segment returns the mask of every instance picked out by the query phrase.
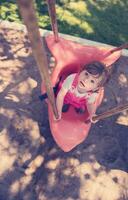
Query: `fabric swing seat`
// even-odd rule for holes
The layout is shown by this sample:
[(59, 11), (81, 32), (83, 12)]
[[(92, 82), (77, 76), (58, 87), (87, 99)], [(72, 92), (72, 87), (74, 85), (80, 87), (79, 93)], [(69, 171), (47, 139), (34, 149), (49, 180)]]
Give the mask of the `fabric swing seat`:
[[(49, 49), (51, 53), (55, 58), (56, 62), (56, 66), (51, 76), (51, 80), (53, 87), (54, 87), (61, 77), (66, 78), (69, 74), (73, 73), (78, 72), (81, 65), (86, 64), (93, 61), (99, 61), (103, 62), (106, 66), (106, 67), (112, 64), (120, 57), (121, 53), (121, 51), (117, 51), (112, 54), (111, 53), (112, 48), (108, 47), (94, 46), (83, 45), (61, 38), (59, 38), (59, 42), (55, 42), (54, 37), (53, 35), (50, 35), (46, 37), (46, 42)], [(86, 119), (89, 117), (87, 112), (84, 114), (80, 115), (76, 113), (73, 107), (69, 108), (68, 112), (64, 113), (62, 113), (62, 120), (55, 122), (54, 117), (49, 101), (47, 101), (48, 103), (48, 109), (50, 128), (54, 139), (58, 145), (63, 151), (67, 152), (71, 150), (78, 145), (84, 141), (88, 135), (90, 127), (91, 127), (91, 123), (85, 123)], [(99, 94), (97, 99), (94, 105), (96, 111), (97, 108), (101, 103), (103, 99), (104, 94), (104, 90), (102, 87), (99, 91)], [(44, 86), (42, 83), (42, 93), (44, 93)]]

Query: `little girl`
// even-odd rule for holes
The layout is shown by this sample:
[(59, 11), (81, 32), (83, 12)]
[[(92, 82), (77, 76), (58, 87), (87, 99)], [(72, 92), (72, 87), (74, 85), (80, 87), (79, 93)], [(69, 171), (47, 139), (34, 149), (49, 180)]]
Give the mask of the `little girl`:
[(59, 92), (56, 99), (56, 103), (59, 116), (60, 117), (56, 120), (60, 120), (62, 112), (67, 112), (70, 106), (73, 106), (77, 113), (80, 114), (86, 112), (86, 107), (87, 109), (91, 120), (93, 115), (95, 114), (94, 104), (97, 98), (99, 89), (100, 88), (105, 84), (108, 78), (108, 72), (104, 64), (100, 62), (96, 61), (91, 63), (84, 65), (78, 73), (75, 73), (70, 75), (65, 79)]

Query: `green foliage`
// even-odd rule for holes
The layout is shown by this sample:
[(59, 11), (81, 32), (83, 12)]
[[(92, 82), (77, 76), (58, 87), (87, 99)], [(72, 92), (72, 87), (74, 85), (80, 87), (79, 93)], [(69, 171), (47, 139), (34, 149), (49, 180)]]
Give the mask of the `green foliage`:
[[(104, 1), (98, 0), (56, 0), (56, 6), (57, 16), (59, 31), (60, 32), (80, 37), (97, 41), (115, 45), (119, 45), (128, 41), (128, 33), (127, 35), (128, 29), (128, 0), (108, 0)], [(0, 18), (4, 20), (15, 21), (21, 23), (21, 19), (20, 19), (17, 6), (15, 0), (0, 0)], [(51, 28), (47, 5), (45, 0), (36, 0), (36, 4), (37, 14), (39, 25), (42, 28), (50, 30)]]
[(21, 21), (19, 15), (17, 5), (13, 2), (15, 1), (11, 1), (11, 0), (7, 2), (7, 1), (2, 0), (0, 3), (0, 19), (5, 20), (12, 21), (10, 22), (14, 21), (19, 22)]

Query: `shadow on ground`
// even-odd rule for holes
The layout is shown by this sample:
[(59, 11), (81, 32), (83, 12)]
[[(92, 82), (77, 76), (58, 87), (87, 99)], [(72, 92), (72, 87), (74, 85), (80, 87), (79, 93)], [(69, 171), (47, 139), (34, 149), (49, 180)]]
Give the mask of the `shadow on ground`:
[[(72, 35), (79, 36), (87, 39), (94, 40), (98, 42), (102, 42), (108, 44), (116, 45), (120, 45), (127, 42), (128, 41), (126, 23), (124, 23), (128, 13), (127, 4), (126, 0), (116, 2), (110, 1), (85, 1), (87, 2), (78, 1), (78, 3), (74, 2), (70, 2), (66, 4), (64, 2), (63, 7), (63, 14), (61, 18), (59, 17), (58, 21), (59, 27), (60, 32), (66, 33)], [(58, 11), (58, 15), (60, 16), (62, 12), (60, 8), (60, 11)]]
[[(26, 200), (30, 199), (33, 200), (39, 199), (40, 200), (68, 200), (72, 199), (79, 200), (91, 199), (98, 200), (111, 200), (120, 199), (124, 200), (128, 198), (128, 177), (127, 173), (128, 159), (128, 137), (127, 133), (128, 127), (128, 113), (126, 112), (114, 117), (99, 122), (93, 126), (86, 141), (67, 154), (60, 150), (54, 141), (50, 132), (47, 113), (47, 105), (39, 100), (41, 81), (40, 75), (35, 62), (32, 56), (28, 40), (23, 32), (1, 28), (0, 51), (1, 56), (0, 67), (0, 102), (1, 106), (0, 111), (0, 153), (1, 157), (0, 174), (0, 200), (8, 199), (9, 200), (17, 200), (21, 199)], [(127, 58), (122, 57), (115, 65), (116, 70), (112, 80), (109, 84), (113, 86), (117, 98), (119, 103), (126, 101), (127, 93), (127, 78), (128, 70), (126, 69), (128, 62)], [(99, 111), (101, 112), (109, 107), (107, 106), (113, 106), (114, 102), (111, 97), (111, 93), (106, 87), (105, 99)], [(125, 81), (122, 82), (121, 73)], [(112, 192), (110, 195), (110, 188)]]

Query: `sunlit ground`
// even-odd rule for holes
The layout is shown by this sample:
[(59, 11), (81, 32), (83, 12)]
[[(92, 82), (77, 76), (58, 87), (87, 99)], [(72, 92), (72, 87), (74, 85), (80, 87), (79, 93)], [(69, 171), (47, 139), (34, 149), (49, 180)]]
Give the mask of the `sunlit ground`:
[[(72, 35), (105, 43), (115, 45), (119, 45), (128, 42), (128, 20), (126, 20), (128, 17), (128, 0), (110, 0), (104, 1), (96, 0), (98, 1), (92, 0), (86, 0), (88, 1), (81, 0), (75, 1), (77, 0), (62, 0), (60, 1), (56, 1), (57, 18), (58, 22), (59, 32), (68, 34)], [(4, 20), (15, 21), (21, 23), (18, 12), (17, 6), (14, 0), (4, 1), (6, 0), (1, 0), (0, 5), (0, 18)], [(37, 12), (39, 26), (46, 29), (51, 30), (49, 15), (48, 17), (48, 11), (46, 1), (42, 0), (36, 0)]]

